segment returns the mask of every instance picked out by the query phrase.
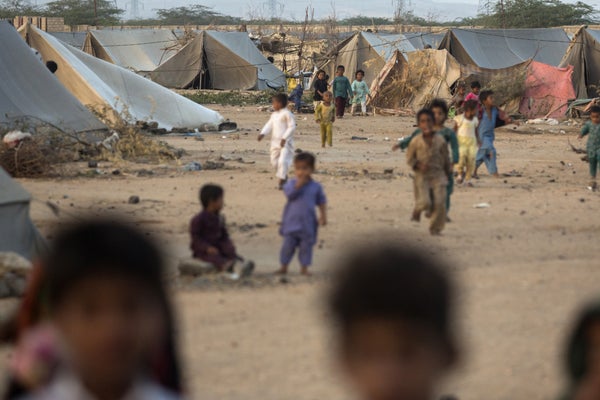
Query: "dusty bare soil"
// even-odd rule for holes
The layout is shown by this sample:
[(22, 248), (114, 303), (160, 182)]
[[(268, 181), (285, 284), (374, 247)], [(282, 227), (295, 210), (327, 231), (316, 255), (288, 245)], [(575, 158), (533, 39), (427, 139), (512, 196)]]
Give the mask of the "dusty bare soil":
[[(239, 136), (206, 135), (204, 141), (181, 137), (164, 139), (188, 152), (180, 164), (146, 165), (99, 163), (100, 175), (21, 181), (37, 200), (32, 207), (32, 217), (44, 233), (82, 213), (118, 212), (136, 220), (142, 229), (162, 239), (173, 271), (171, 280), (180, 323), (181, 346), (191, 398), (231, 400), (246, 399), (281, 400), (354, 399), (336, 371), (323, 294), (327, 286), (327, 272), (350, 240), (376, 241), (373, 232), (402, 233), (430, 248), (432, 252), (449, 261), (460, 288), (459, 324), (462, 332), (463, 360), (444, 387), (444, 392), (456, 394), (461, 399), (546, 399), (555, 397), (561, 388), (561, 356), (565, 334), (579, 306), (599, 293), (598, 238), (600, 234), (599, 195), (588, 191), (587, 165), (568, 148), (567, 139), (576, 144), (576, 127), (504, 128), (498, 131), (499, 172), (514, 175), (496, 180), (486, 175), (484, 168), (475, 188), (456, 187), (450, 214), (453, 220), (441, 238), (429, 238), (426, 223), (409, 223), (412, 200), (412, 185), (404, 154), (389, 151), (394, 140), (412, 131), (412, 119), (396, 117), (350, 117), (336, 122), (333, 149), (321, 150), (317, 127), (310, 115), (298, 115), (297, 147), (318, 154), (318, 180), (323, 183), (329, 200), (330, 225), (320, 231), (321, 244), (316, 251), (315, 278), (300, 278), (295, 265), (289, 284), (282, 284), (267, 274), (277, 268), (279, 244), (278, 225), (284, 202), (268, 162), (268, 143), (256, 143), (257, 132), (269, 115), (254, 108), (219, 107), (220, 112), (240, 124)], [(257, 261), (257, 280), (233, 287), (200, 279), (176, 278), (174, 266), (179, 258), (188, 256), (188, 221), (199, 209), (197, 190), (206, 182), (218, 182), (226, 188), (226, 216), (241, 254)], [(184, 173), (182, 166), (191, 161), (217, 161), (224, 157), (225, 169)], [(58, 218), (42, 203), (50, 200), (63, 210)], [(66, 170), (87, 173), (87, 165), (69, 165)], [(127, 204), (130, 195), (140, 196), (140, 204)], [(490, 208), (474, 208), (478, 203), (488, 203)], [(2, 309), (7, 310), (13, 303), (3, 302)], [(369, 140), (350, 140), (355, 135)], [(118, 168), (121, 175), (111, 175)]]

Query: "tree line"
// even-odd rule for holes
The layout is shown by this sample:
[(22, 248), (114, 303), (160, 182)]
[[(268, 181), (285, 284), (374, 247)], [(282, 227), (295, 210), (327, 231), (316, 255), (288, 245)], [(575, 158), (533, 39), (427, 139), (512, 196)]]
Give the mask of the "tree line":
[[(156, 17), (136, 20), (125, 20), (125, 10), (116, 7), (114, 1), (104, 0), (55, 0), (43, 5), (35, 6), (24, 0), (0, 0), (0, 19), (8, 19), (17, 16), (29, 15), (55, 17), (64, 17), (66, 25), (118, 25), (122, 24), (137, 25), (224, 25), (277, 23), (301, 25), (302, 21), (264, 18), (254, 15), (244, 18), (230, 16), (219, 13), (212, 8), (200, 4), (155, 10)], [(592, 6), (583, 2), (569, 3), (558, 0), (505, 0), (491, 2), (487, 12), (472, 18), (465, 18), (453, 21), (440, 21), (432, 15), (426, 18), (415, 15), (411, 9), (397, 9), (391, 18), (356, 16), (335, 21), (337, 25), (370, 26), (390, 25), (449, 26), (478, 26), (492, 28), (539, 28), (569, 25), (582, 25), (598, 23), (598, 11)], [(331, 16), (325, 20), (313, 22), (331, 22)]]

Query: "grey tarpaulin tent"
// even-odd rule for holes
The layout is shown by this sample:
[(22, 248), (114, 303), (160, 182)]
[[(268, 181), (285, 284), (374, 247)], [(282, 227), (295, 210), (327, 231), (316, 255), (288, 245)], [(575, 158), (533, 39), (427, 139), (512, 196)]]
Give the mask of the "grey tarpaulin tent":
[(29, 213), (29, 207), (31, 199), (31, 195), (20, 185), (7, 174), (5, 170), (0, 167), (0, 252), (14, 252), (30, 260), (44, 251), (46, 246), (45, 241), (32, 222)]
[(0, 125), (11, 128), (20, 128), (48, 124), (68, 133), (76, 133), (105, 130), (106, 126), (99, 121), (90, 111), (70, 93), (63, 86), (23, 41), (13, 26), (6, 22), (0, 22)]
[(321, 68), (333, 79), (337, 65), (344, 65), (346, 69), (346, 74), (351, 81), (353, 80), (355, 71), (361, 69), (365, 71), (365, 80), (369, 85), (375, 80), (387, 61), (398, 51), (406, 58), (408, 53), (416, 50), (407, 37), (402, 34), (391, 34), (364, 32), (359, 32), (344, 41), (330, 54), (329, 59)]
[(124, 118), (130, 122), (143, 121), (156, 121), (161, 128), (169, 130), (173, 128), (185, 128), (217, 131), (225, 120), (221, 115), (128, 70), (96, 58), (61, 42), (47, 33), (28, 25), (21, 31), (31, 46), (39, 50), (45, 60), (54, 60), (59, 66), (56, 75), (66, 88), (83, 103), (101, 112), (107, 119)]
[(63, 42), (81, 50), (83, 49), (87, 34), (86, 32), (49, 32), (50, 34)]
[(554, 66), (558, 66), (569, 45), (569, 38), (562, 28), (548, 28), (546, 29), (508, 29), (504, 30), (480, 29), (452, 29), (448, 31), (439, 48), (448, 50), (462, 65), (473, 65), (484, 68), (493, 69), (509, 67), (531, 59)]
[(423, 50), (427, 46), (431, 46), (432, 49), (437, 49), (444, 38), (447, 31), (445, 30), (438, 32), (417, 32), (403, 33), (406, 37), (414, 47), (418, 50)]
[(583, 99), (597, 97), (600, 92), (600, 31), (582, 28), (580, 28), (574, 36), (567, 52), (561, 63), (560, 67), (566, 67), (570, 65), (574, 67), (573, 75), (572, 77), (577, 97)]

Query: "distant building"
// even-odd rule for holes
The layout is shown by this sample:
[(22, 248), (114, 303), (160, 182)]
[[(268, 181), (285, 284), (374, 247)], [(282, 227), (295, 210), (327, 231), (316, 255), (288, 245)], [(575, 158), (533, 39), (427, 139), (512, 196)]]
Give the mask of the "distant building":
[(13, 19), (12, 23), (17, 29), (26, 24), (29, 23), (34, 26), (41, 30), (48, 32), (60, 32), (65, 31), (64, 17), (51, 17), (29, 16), (18, 16)]

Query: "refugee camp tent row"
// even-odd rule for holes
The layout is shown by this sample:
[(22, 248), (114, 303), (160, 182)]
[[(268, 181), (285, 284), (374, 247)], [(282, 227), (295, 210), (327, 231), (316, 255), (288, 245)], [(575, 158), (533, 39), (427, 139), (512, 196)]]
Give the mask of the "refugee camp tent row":
[(0, 167), (0, 252), (13, 252), (29, 260), (31, 260), (46, 250), (46, 244), (44, 239), (34, 225), (30, 218), (30, 204), (32, 197), (22, 186), (12, 179), (4, 169)]
[(583, 99), (599, 97), (600, 93), (600, 31), (583, 28), (580, 28), (575, 34), (567, 52), (561, 63), (563, 67), (574, 66), (573, 81), (578, 98)]
[(204, 107), (128, 70), (94, 57), (62, 42), (50, 35), (30, 25), (21, 28), (21, 33), (30, 46), (38, 50), (45, 61), (54, 61), (58, 66), (56, 76), (62, 83), (80, 102), (94, 110), (108, 120), (114, 121), (124, 119), (131, 123), (141, 121), (156, 122), (160, 128), (168, 130), (176, 128), (200, 129), (204, 131), (216, 131), (223, 127), (224, 119), (220, 114)]
[(95, 131), (107, 131), (106, 126), (101, 122), (75, 97), (70, 93), (39, 59), (21, 38), (15, 28), (7, 22), (0, 22), (0, 126), (10, 129), (24, 129), (39, 126), (50, 126), (58, 130), (69, 133), (81, 133)]
[(530, 59), (553, 66), (558, 66), (566, 52), (570, 41), (564, 30), (560, 28), (548, 28), (544, 29), (506, 29), (502, 30), (482, 29), (450, 29), (440, 44), (439, 49), (446, 49), (463, 65), (474, 65), (482, 68), (495, 69), (504, 68), (519, 64)]
[(197, 32), (190, 38), (185, 35), (179, 37), (171, 30), (159, 30), (115, 31), (101, 30), (89, 32), (84, 48), (86, 52), (106, 61), (131, 70), (168, 88), (187, 88), (192, 86), (207, 89), (236, 90), (254, 90), (277, 89), (285, 87), (286, 83), (285, 75), (262, 55), (245, 32), (225, 32), (209, 31)]
[(346, 73), (349, 79), (353, 79), (355, 71), (361, 69), (365, 71), (365, 81), (372, 82), (376, 78), (387, 62), (398, 50), (406, 59), (406, 54), (416, 50), (406, 36), (402, 34), (390, 34), (366, 32), (358, 32), (338, 45), (329, 55), (328, 60), (321, 68), (329, 75), (331, 80), (335, 75), (335, 70), (338, 65), (344, 65), (346, 69)]

